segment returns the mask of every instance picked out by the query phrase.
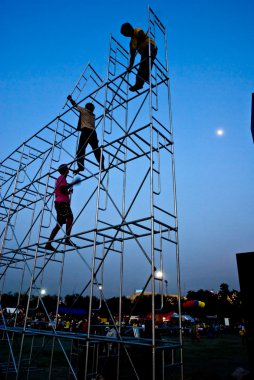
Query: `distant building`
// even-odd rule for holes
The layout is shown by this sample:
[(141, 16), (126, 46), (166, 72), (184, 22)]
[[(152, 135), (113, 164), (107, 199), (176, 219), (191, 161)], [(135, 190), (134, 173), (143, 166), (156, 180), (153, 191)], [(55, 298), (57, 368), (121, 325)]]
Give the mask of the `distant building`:
[[(143, 292), (143, 290), (141, 289), (137, 289), (139, 290), (136, 290), (132, 295), (125, 297), (131, 300), (132, 302), (138, 297), (142, 294), (142, 296), (151, 296), (152, 294), (152, 292)], [(178, 299), (178, 295), (176, 294), (164, 294), (165, 297), (175, 298)], [(157, 295), (161, 295), (158, 293), (154, 294)], [(182, 297), (183, 299), (186, 297)]]

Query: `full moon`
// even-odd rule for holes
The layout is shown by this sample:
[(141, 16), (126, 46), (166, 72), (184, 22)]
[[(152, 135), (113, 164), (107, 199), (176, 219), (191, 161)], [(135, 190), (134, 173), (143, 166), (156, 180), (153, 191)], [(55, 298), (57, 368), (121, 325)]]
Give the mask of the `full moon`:
[(223, 136), (224, 134), (224, 130), (223, 129), (220, 129), (216, 130), (216, 135), (219, 136)]

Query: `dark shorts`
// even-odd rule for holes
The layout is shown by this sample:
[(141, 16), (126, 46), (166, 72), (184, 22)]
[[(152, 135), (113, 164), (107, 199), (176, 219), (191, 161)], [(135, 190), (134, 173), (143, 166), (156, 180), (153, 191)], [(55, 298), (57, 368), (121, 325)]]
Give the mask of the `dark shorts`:
[(60, 225), (65, 224), (66, 224), (66, 220), (69, 216), (73, 216), (71, 208), (69, 203), (59, 202), (55, 202), (55, 207), (57, 215), (57, 221)]

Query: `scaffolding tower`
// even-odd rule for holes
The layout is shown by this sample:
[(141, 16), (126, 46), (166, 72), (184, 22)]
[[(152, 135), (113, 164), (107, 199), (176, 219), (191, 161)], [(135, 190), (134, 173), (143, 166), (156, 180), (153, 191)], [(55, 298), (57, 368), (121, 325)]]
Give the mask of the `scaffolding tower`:
[[(114, 380), (127, 379), (175, 380), (183, 379), (183, 372), (180, 297), (180, 273), (178, 243), (178, 227), (175, 180), (173, 135), (171, 117), (170, 88), (166, 34), (166, 29), (150, 7), (148, 11), (148, 36), (156, 41), (158, 51), (149, 79), (142, 90), (130, 93), (128, 89), (136, 74), (139, 62), (128, 73), (129, 53), (112, 35), (110, 39), (106, 77), (104, 81), (89, 63), (85, 68), (71, 93), (77, 103), (92, 102), (95, 106), (97, 132), (100, 137), (100, 149), (105, 158), (105, 171), (101, 170), (90, 148), (85, 151), (85, 171), (80, 173), (81, 185), (74, 188), (71, 202), (74, 218), (71, 238), (79, 247), (65, 246), (63, 238), (66, 232), (62, 229), (52, 243), (57, 250), (51, 251), (45, 250), (45, 244), (56, 221), (54, 206), (54, 188), (60, 164), (65, 163), (73, 170), (76, 166), (75, 154), (79, 132), (77, 130), (78, 113), (68, 101), (58, 116), (32, 136), (1, 162), (0, 172), (1, 194), (1, 220), (0, 290), (2, 296), (15, 288), (18, 300), (13, 313), (9, 314), (0, 301), (0, 377), (4, 379), (96, 379)], [(66, 294), (75, 293), (74, 309), (77, 300), (82, 296), (87, 296), (89, 301), (87, 312), (87, 331), (83, 332), (60, 329), (62, 300)], [(132, 306), (132, 315), (143, 294), (150, 293), (150, 318), (143, 327), (134, 327), (124, 322), (123, 298), (134, 288), (141, 289)], [(179, 318), (173, 333), (162, 335), (156, 325), (156, 313), (162, 310), (166, 292), (171, 290), (178, 295), (177, 311)], [(98, 323), (98, 316), (102, 307), (106, 310), (110, 334), (106, 334), (104, 326)], [(50, 289), (50, 293), (55, 295), (54, 310), (47, 307), (42, 289)], [(112, 310), (107, 294), (113, 294), (119, 299), (117, 316)], [(43, 318), (38, 322), (36, 311), (41, 311)], [(151, 69), (151, 54), (149, 60)]]

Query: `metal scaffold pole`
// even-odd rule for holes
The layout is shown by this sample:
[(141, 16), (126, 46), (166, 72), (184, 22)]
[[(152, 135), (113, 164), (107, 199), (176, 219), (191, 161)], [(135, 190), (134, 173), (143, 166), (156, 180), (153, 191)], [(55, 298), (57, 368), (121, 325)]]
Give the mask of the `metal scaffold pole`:
[[(3, 160), (0, 167), (1, 200), (0, 223), (1, 250), (0, 257), (0, 337), (1, 341), (0, 376), (4, 379), (55, 379), (59, 378), (83, 380), (121, 380), (126, 379), (183, 380), (180, 272), (174, 150), (166, 28), (149, 6), (147, 32), (149, 51), (149, 74), (142, 88), (130, 92), (132, 81), (140, 76), (139, 61), (129, 70), (130, 54), (114, 36), (110, 36), (106, 80), (102, 79), (89, 62), (70, 93), (78, 105), (89, 102), (95, 106), (95, 126), (99, 142), (100, 155), (88, 146), (85, 152), (84, 170), (79, 173), (80, 185), (74, 187), (71, 202), (74, 219), (70, 238), (74, 245), (66, 244), (65, 226), (58, 223), (54, 207), (54, 192), (60, 164), (67, 164), (71, 174), (77, 166), (77, 145), (80, 133), (77, 128), (79, 113), (70, 101), (66, 101), (60, 114)], [(178, 322), (173, 329), (158, 326), (157, 315), (164, 310), (169, 288), (176, 293)], [(134, 316), (144, 296), (150, 300), (141, 326), (133, 326), (129, 317)], [(130, 302), (130, 316), (125, 315), (124, 302), (132, 288), (141, 289)], [(11, 290), (17, 294), (17, 304), (9, 312), (4, 297)], [(47, 250), (47, 245), (52, 228), (58, 224), (60, 233), (50, 241), (55, 250)], [(72, 305), (65, 308), (64, 301), (65, 294), (72, 295)], [(87, 302), (81, 318), (75, 317), (82, 302)], [(44, 290), (49, 288), (54, 300), (50, 305)], [(158, 53), (153, 57), (152, 41), (156, 41)], [(114, 294), (118, 304), (110, 302), (108, 294)], [(103, 318), (107, 320), (107, 325), (103, 325)], [(85, 326), (83, 330), (76, 326)]]

